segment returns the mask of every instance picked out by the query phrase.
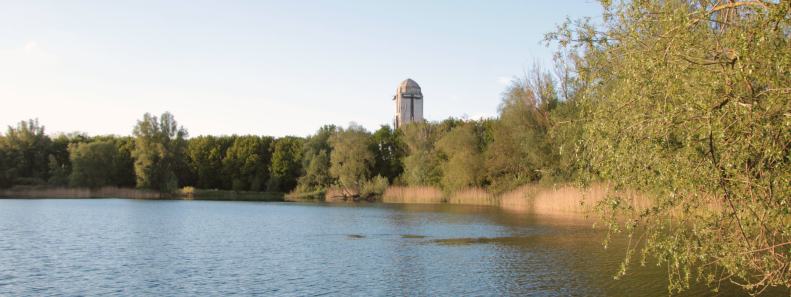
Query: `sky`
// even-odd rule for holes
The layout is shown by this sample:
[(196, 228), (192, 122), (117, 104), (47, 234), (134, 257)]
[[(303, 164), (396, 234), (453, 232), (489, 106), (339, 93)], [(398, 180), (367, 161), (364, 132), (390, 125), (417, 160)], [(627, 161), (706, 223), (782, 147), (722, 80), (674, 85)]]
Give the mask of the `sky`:
[(147, 112), (157, 116), (168, 110), (191, 135), (231, 135), (308, 136), (327, 123), (345, 127), (353, 121), (372, 131), (392, 122), (395, 110), (393, 97), (399, 84), (409, 77), (422, 87), (425, 119), (433, 121), (466, 116), (471, 118), (496, 117), (501, 95), (514, 76), (521, 76), (534, 61), (548, 65), (557, 46), (541, 44), (544, 35), (569, 18), (594, 17), (602, 13), (600, 4), (587, 0), (519, 1), (302, 1), (79, 1), (0, 0), (0, 126), (16, 126), (20, 121), (37, 118), (47, 133), (80, 131), (92, 135), (130, 135), (137, 121)]

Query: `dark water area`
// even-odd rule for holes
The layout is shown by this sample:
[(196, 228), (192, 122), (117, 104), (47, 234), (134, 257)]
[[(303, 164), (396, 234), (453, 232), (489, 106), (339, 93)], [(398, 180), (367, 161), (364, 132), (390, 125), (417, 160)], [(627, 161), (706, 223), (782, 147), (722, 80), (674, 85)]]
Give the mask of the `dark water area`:
[[(635, 267), (622, 280), (612, 280), (624, 254), (623, 237), (616, 238), (617, 244), (605, 250), (601, 244), (604, 234), (578, 215), (539, 215), (488, 206), (437, 204), (328, 203), (185, 201), (163, 201), (112, 199), (86, 200), (11, 200), (0, 200), (0, 296), (113, 295), (256, 295), (469, 295), (553, 295), (668, 296), (666, 266)], [(746, 293), (729, 286), (716, 293), (699, 284), (679, 296), (740, 296)]]

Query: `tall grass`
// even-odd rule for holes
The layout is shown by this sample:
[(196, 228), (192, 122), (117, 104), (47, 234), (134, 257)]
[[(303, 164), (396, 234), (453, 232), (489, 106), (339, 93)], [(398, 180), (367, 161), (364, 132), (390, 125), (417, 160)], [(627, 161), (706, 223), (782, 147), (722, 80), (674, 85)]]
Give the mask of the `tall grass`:
[[(643, 196), (630, 191), (616, 193), (603, 184), (596, 184), (585, 190), (581, 190), (570, 185), (566, 185), (550, 188), (542, 187), (537, 184), (528, 184), (498, 196), (493, 195), (484, 189), (480, 188), (468, 188), (452, 193), (449, 197), (445, 197), (440, 189), (427, 186), (391, 186), (385, 192), (382, 202), (391, 203), (444, 203), (486, 205), (498, 205), (505, 208), (518, 210), (542, 212), (556, 212), (583, 213), (592, 211), (597, 202), (608, 195), (615, 194), (627, 195), (636, 210), (643, 210), (651, 206), (650, 201)], [(584, 204), (579, 203), (584, 199)]]
[(230, 200), (253, 201), (283, 201), (284, 193), (252, 192), (245, 192), (202, 190), (186, 187), (175, 193), (163, 193), (154, 191), (128, 188), (105, 187), (97, 189), (67, 188), (50, 188), (16, 189), (4, 190), (0, 191), (0, 198), (115, 198), (140, 199), (171, 199), (194, 200)]
[(428, 186), (391, 186), (386, 189), (383, 195), (382, 202), (391, 203), (442, 203), (447, 201), (442, 191), (436, 188)]
[(62, 188), (45, 188), (17, 190), (4, 190), (0, 191), (0, 197), (5, 198), (122, 198), (145, 199), (171, 198), (172, 195), (165, 193), (161, 193), (153, 191), (125, 188), (107, 187), (96, 189)]
[(494, 196), (484, 189), (480, 188), (468, 188), (457, 191), (451, 194), (449, 200), (448, 198), (448, 203), (457, 204), (465, 204), (488, 205), (499, 205), (499, 200)]
[[(546, 188), (531, 184), (532, 185), (526, 185), (504, 194), (500, 198), (500, 205), (507, 208), (518, 209), (528, 209), (540, 212), (554, 211), (557, 212), (573, 212), (578, 213), (591, 212), (596, 204), (607, 195), (619, 194), (624, 195), (631, 200), (632, 206), (638, 211), (644, 210), (650, 207), (651, 203), (644, 195), (640, 195), (633, 191), (623, 191), (617, 193), (603, 184), (593, 184), (590, 188), (582, 190), (571, 185), (567, 185), (551, 188)], [(584, 204), (580, 203), (584, 200)]]
[(532, 209), (537, 195), (541, 187), (536, 184), (528, 184), (508, 192), (502, 194), (499, 198), (499, 206), (511, 209), (524, 210)]

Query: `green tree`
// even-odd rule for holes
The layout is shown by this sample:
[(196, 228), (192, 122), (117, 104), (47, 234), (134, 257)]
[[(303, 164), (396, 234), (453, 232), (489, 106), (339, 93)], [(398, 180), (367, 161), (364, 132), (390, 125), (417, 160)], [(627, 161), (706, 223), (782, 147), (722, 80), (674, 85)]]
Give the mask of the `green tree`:
[(113, 162), (118, 152), (113, 142), (108, 140), (88, 143), (78, 143), (70, 144), (69, 148), (71, 165), (73, 166), (69, 184), (71, 187), (88, 188), (99, 188), (110, 184), (113, 170)]
[(58, 163), (57, 159), (54, 154), (49, 155), (50, 164), (49, 162), (50, 170), (50, 177), (48, 181), (49, 185), (57, 187), (64, 187), (69, 185), (69, 176), (65, 172), (62, 165)]
[[(115, 135), (106, 135), (90, 137), (84, 132), (75, 131), (68, 133), (59, 133), (52, 137), (52, 146), (50, 160), (50, 175), (49, 184), (55, 186), (67, 186), (73, 169), (72, 161), (70, 160), (71, 154), (69, 148), (81, 144), (89, 144), (99, 142), (107, 142), (113, 144), (116, 149), (112, 163), (112, 168), (106, 177), (106, 181), (103, 185), (123, 187), (134, 187), (136, 183), (136, 178), (134, 170), (134, 161), (130, 153), (134, 148), (134, 138), (128, 136), (124, 137), (120, 137)], [(79, 187), (90, 187), (80, 182)]]
[(634, 189), (651, 195), (654, 206), (642, 213), (634, 214), (627, 197), (617, 192), (597, 205), (605, 225), (614, 233), (627, 232), (633, 239), (621, 272), (625, 272), (638, 245), (645, 261), (647, 255), (654, 256), (668, 268), (671, 291), (682, 291), (694, 278), (711, 283), (730, 281), (757, 292), (768, 286), (791, 286), (791, 252), (791, 228), (789, 224), (791, 209), (791, 122), (789, 115), (791, 80), (791, 9), (788, 1), (647, 1), (602, 2), (605, 9), (601, 24), (584, 21), (564, 24), (558, 31), (547, 35), (549, 40), (557, 40), (564, 49), (585, 54), (577, 68), (578, 78), (588, 84), (581, 101), (585, 143), (581, 146), (583, 177), (587, 180), (603, 179), (613, 182), (616, 189)]
[(337, 178), (340, 186), (350, 194), (359, 193), (362, 186), (370, 177), (370, 171), (375, 162), (375, 155), (368, 149), (367, 144), (372, 135), (363, 127), (353, 122), (352, 121), (346, 129), (338, 128), (337, 134), (333, 135), (329, 138), (329, 142), (332, 148), (330, 173), (333, 177)]
[(131, 155), (135, 160), (135, 170), (137, 177), (137, 187), (162, 191), (172, 191), (178, 189), (178, 180), (174, 172), (175, 167), (181, 160), (186, 149), (187, 130), (178, 126), (172, 114), (165, 112), (158, 118), (148, 113), (144, 114), (143, 120), (139, 120), (132, 133), (136, 137), (135, 148)]
[(487, 170), (487, 178), (491, 181), (490, 190), (496, 193), (501, 193), (515, 188), (531, 181), (535, 181), (539, 179), (538, 173), (535, 168), (528, 160), (527, 155), (527, 151), (522, 149), (521, 144), (521, 127), (503, 123), (502, 116), (495, 124), (493, 128), (493, 135), (494, 141), (488, 148), (485, 153), (486, 166)]
[(287, 136), (282, 138), (277, 139), (272, 147), (272, 159), (270, 167), (270, 179), (267, 183), (267, 191), (273, 192), (280, 191), (286, 192), (295, 189), (297, 185), (297, 179), (300, 175), (302, 168), (302, 153), (303, 139), (291, 136)]
[(57, 133), (51, 137), (52, 142), (51, 149), (51, 153), (56, 159), (57, 164), (61, 167), (66, 176), (71, 175), (72, 167), (69, 157), (69, 145), (74, 143), (87, 142), (91, 141), (90, 137), (85, 132), (74, 131), (76, 132), (64, 133)]
[(406, 145), (402, 140), (403, 133), (400, 129), (395, 131), (388, 125), (381, 125), (380, 129), (376, 131), (368, 141), (369, 150), (373, 152), (375, 160), (372, 170), (371, 176), (381, 176), (391, 181), (395, 179), (404, 172), (404, 163)]
[(410, 185), (429, 185), (430, 175), (434, 170), (433, 156), (431, 152), (425, 149), (420, 149), (418, 150), (412, 150), (412, 153), (407, 156), (404, 160), (404, 174), (403, 172), (404, 180)]
[(477, 120), (472, 120), (469, 122), (472, 126), (472, 130), (474, 135), (479, 139), (479, 148), (482, 152), (487, 150), (490, 145), (494, 143), (494, 127), (497, 122), (497, 118), (481, 118)]
[(269, 179), (269, 164), (271, 160), (271, 147), (274, 140), (272, 137), (261, 137), (249, 135), (236, 138), (233, 145), (226, 151), (226, 157), (221, 161), (224, 167), (223, 172), (226, 176), (230, 177), (232, 181), (231, 188), (236, 191), (246, 190), (259, 191), (262, 189), (263, 183)]
[[(442, 134), (439, 124), (427, 122), (415, 122), (399, 127), (403, 134), (403, 139), (407, 149), (407, 155), (404, 159), (404, 168), (403, 179), (410, 185), (427, 185), (432, 184), (432, 172), (436, 176), (437, 168), (434, 154), (435, 144)], [(450, 126), (447, 120), (445, 126)]]
[(491, 181), (490, 189), (497, 193), (501, 193), (529, 182), (540, 180), (540, 175), (537, 166), (530, 161), (529, 152), (525, 145), (530, 131), (536, 122), (535, 111), (535, 97), (526, 79), (515, 79), (503, 94), (501, 103), (498, 107), (499, 119), (493, 126), (493, 144), (489, 146), (485, 154), (488, 177)]
[(232, 180), (224, 176), (223, 171), (223, 160), (226, 156), (228, 149), (234, 144), (237, 137), (236, 135), (230, 136), (213, 136), (209, 135), (205, 136), (202, 135), (189, 140), (188, 149), (188, 154), (190, 158), (190, 169), (192, 173), (196, 178), (196, 187), (204, 189), (230, 189), (230, 187), (225, 187), (224, 183), (232, 183)]
[(40, 125), (37, 119), (35, 120), (23, 121), (18, 124), (16, 128), (9, 126), (6, 134), (0, 140), (0, 186), (5, 187), (9, 187), (14, 184), (43, 185), (49, 177), (49, 157), (52, 142), (48, 136), (44, 134), (44, 126)]
[(109, 183), (119, 187), (132, 188), (136, 186), (136, 178), (134, 165), (135, 161), (132, 154), (135, 148), (135, 139), (128, 136), (116, 138), (115, 140), (116, 154), (112, 163), (113, 167), (110, 176), (110, 181)]
[(481, 186), (485, 175), (484, 160), (479, 148), (480, 139), (468, 130), (475, 127), (472, 125), (460, 125), (443, 136), (437, 143), (437, 155), (442, 160), (440, 164), (443, 174), (441, 181), (443, 189), (447, 192), (453, 192), (464, 188)]
[(304, 193), (326, 192), (334, 181), (330, 173), (331, 162), (330, 157), (332, 149), (329, 143), (329, 138), (333, 135), (337, 133), (337, 127), (333, 125), (325, 125), (318, 130), (315, 135), (310, 136), (304, 141), (302, 164), (305, 174), (298, 179), (298, 183), (297, 192)]
[[(491, 183), (490, 188), (494, 193), (501, 193), (527, 183), (539, 181), (545, 185), (571, 181), (574, 175), (575, 166), (571, 166), (573, 153), (580, 136), (578, 125), (559, 125), (557, 124), (572, 121), (578, 117), (578, 108), (574, 97), (564, 97), (577, 95), (574, 78), (564, 73), (569, 65), (556, 72), (562, 78), (559, 86), (555, 75), (544, 70), (536, 64), (527, 71), (524, 78), (515, 78), (503, 94), (502, 101), (498, 108), (500, 119), (491, 125), (491, 143), (485, 151), (488, 177)], [(565, 63), (569, 61), (560, 59), (556, 62)], [(557, 95), (560, 88), (562, 96)]]

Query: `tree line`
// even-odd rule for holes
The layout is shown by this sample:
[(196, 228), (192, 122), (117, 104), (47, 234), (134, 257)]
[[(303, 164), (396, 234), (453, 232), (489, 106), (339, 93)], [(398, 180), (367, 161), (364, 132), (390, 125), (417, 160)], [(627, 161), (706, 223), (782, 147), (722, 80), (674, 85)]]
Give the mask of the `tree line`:
[[(190, 139), (186, 128), (178, 126), (173, 115), (167, 112), (158, 117), (146, 113), (133, 129), (132, 136), (90, 136), (78, 132), (47, 135), (38, 120), (23, 121), (0, 137), (0, 188), (57, 187), (97, 188), (106, 186), (129, 187), (171, 192), (183, 187), (244, 191), (294, 192), (298, 195), (320, 197), (333, 187), (352, 195), (379, 196), (388, 185), (426, 185), (438, 187), (449, 193), (468, 187), (485, 187), (498, 194), (530, 182), (550, 184), (570, 181), (575, 175), (569, 156), (580, 133), (564, 128), (559, 134), (552, 129), (555, 122), (574, 118), (578, 112), (574, 98), (567, 98), (561, 91), (568, 83), (558, 83), (555, 75), (536, 66), (523, 78), (515, 78), (503, 94), (498, 117), (483, 119), (450, 118), (444, 121), (412, 123), (396, 130), (385, 124), (372, 133), (354, 122), (344, 127), (326, 125), (307, 137), (280, 137), (245, 135), (198, 136)], [(557, 149), (564, 145), (568, 148), (566, 152)]]
[(74, 187), (79, 188), (98, 188), (108, 186), (148, 189), (165, 192), (171, 192), (185, 186), (240, 191), (287, 191), (296, 187), (296, 179), (301, 171), (302, 139), (297, 137), (276, 138), (267, 136), (200, 136), (188, 139), (188, 130), (178, 126), (173, 115), (167, 112), (158, 117), (146, 113), (135, 127), (131, 136), (104, 135), (91, 137), (78, 132), (47, 135), (43, 126), (36, 120), (21, 121), (16, 127), (9, 127), (6, 133), (0, 136), (0, 188)]
[(552, 129), (554, 123), (574, 118), (578, 114), (576, 99), (569, 96), (569, 81), (558, 82), (557, 76), (536, 66), (524, 78), (515, 78), (503, 94), (498, 117), (484, 119), (450, 118), (444, 121), (412, 123), (396, 130), (385, 124), (372, 133), (354, 122), (345, 127), (326, 125), (304, 138), (291, 136), (281, 137), (246, 135), (199, 136), (190, 138), (186, 128), (178, 126), (173, 115), (167, 112), (158, 117), (147, 113), (136, 124), (131, 136), (91, 136), (76, 132), (47, 135), (38, 120), (23, 121), (0, 136), (0, 188), (59, 187), (96, 188), (107, 186), (132, 187), (169, 192), (185, 187), (242, 191), (294, 192), (299, 195), (321, 197), (333, 187), (352, 195), (377, 196), (389, 185), (429, 185), (451, 192), (469, 187), (484, 187), (495, 193), (501, 193), (530, 182), (550, 184), (571, 181), (575, 175), (575, 167), (570, 161), (579, 133), (569, 129)]

